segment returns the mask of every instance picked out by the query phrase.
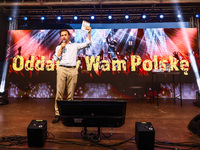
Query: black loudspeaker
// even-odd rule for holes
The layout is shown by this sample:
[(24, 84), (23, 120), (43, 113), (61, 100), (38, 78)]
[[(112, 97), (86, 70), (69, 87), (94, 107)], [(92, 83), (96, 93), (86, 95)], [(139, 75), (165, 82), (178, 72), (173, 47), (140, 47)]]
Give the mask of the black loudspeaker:
[(187, 127), (192, 133), (200, 137), (200, 114), (199, 114), (193, 118), (190, 122)]
[(47, 138), (47, 121), (45, 120), (32, 120), (28, 127), (27, 128), (28, 144), (29, 147), (43, 147)]
[(139, 150), (154, 150), (155, 133), (155, 131), (151, 123), (152, 122), (136, 122), (135, 125), (135, 139), (138, 149)]
[(0, 105), (4, 105), (9, 103), (8, 100), (8, 91), (6, 89), (2, 94), (0, 91)]

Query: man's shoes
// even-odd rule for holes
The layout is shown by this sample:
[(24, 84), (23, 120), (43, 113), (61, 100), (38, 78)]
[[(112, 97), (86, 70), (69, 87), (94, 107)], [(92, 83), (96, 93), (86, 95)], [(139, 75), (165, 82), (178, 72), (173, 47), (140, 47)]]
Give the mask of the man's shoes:
[(53, 121), (52, 119), (52, 123), (58, 123), (60, 120), (60, 116), (56, 115), (54, 119)]

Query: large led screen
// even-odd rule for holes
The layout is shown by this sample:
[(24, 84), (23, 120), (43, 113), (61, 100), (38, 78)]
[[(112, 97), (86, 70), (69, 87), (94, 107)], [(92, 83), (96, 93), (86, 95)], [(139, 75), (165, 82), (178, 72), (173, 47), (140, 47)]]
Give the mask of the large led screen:
[[(91, 33), (92, 39), (90, 47), (83, 49), (78, 52), (77, 63), (77, 68), (79, 72), (78, 81), (75, 93), (75, 98), (128, 98), (148, 98), (152, 97), (154, 83), (152, 83), (152, 72), (161, 70), (168, 72), (176, 71), (181, 73), (181, 84), (177, 78), (180, 78), (175, 76), (175, 91), (177, 97), (179, 94), (179, 85), (182, 84), (182, 95), (184, 99), (190, 99), (195, 98), (195, 90), (197, 89), (195, 77), (192, 68), (190, 56), (194, 55), (199, 68), (198, 52), (197, 28), (170, 29), (158, 28), (155, 29), (92, 29)], [(54, 98), (56, 89), (56, 69), (59, 63), (53, 60), (55, 49), (61, 42), (59, 30), (10, 30), (8, 34), (7, 57), (9, 61), (9, 65), (7, 77), (7, 88), (9, 91), (9, 97), (50, 98)], [(172, 98), (174, 95), (173, 90), (172, 77), (167, 74), (158, 78), (159, 88), (158, 93), (160, 98)], [(68, 29), (71, 35), (70, 40), (72, 42), (80, 43), (85, 41), (87, 37), (87, 31)]]

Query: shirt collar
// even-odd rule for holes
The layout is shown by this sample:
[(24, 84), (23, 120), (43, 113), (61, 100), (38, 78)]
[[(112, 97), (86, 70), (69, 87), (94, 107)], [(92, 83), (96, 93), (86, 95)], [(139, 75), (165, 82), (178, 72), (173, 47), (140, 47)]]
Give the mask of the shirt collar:
[[(70, 40), (68, 44), (71, 44), (72, 42)], [(60, 45), (61, 45), (61, 44), (60, 43)]]

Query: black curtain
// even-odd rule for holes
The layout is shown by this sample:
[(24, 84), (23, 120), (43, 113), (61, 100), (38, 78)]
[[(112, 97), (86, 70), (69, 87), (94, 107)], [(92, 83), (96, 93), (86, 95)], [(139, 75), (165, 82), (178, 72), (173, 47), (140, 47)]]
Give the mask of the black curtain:
[(6, 52), (7, 40), (7, 36), (9, 27), (9, 23), (8, 18), (3, 12), (2, 13), (0, 9), (0, 62), (4, 62), (6, 57)]

